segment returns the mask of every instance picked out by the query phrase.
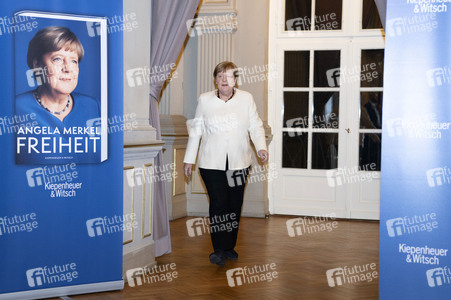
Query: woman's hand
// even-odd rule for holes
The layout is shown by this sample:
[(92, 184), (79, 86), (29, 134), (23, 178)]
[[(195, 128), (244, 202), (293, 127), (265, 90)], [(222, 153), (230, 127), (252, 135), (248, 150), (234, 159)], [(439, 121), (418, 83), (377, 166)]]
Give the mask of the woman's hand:
[(190, 177), (192, 173), (192, 168), (193, 164), (184, 163), (184, 173), (186, 177), (190, 178)]
[(258, 156), (261, 160), (262, 163), (264, 163), (268, 161), (269, 157), (269, 155), (267, 151), (265, 150), (259, 150), (258, 152)]

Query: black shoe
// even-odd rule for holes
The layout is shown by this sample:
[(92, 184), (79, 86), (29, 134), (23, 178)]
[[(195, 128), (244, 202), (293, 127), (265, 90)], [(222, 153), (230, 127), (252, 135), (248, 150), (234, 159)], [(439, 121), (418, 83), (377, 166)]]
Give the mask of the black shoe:
[(222, 250), (216, 250), (214, 253), (210, 254), (209, 258), (211, 263), (220, 266), (224, 266), (225, 264), (225, 260), (224, 251)]
[(237, 260), (238, 258), (238, 254), (235, 250), (231, 249), (232, 250), (228, 250), (224, 251), (224, 256), (228, 259), (233, 260)]

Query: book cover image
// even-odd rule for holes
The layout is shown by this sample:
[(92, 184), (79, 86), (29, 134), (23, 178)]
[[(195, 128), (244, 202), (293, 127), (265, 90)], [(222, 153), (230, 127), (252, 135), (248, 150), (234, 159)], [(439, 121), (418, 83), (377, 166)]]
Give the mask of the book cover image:
[(107, 64), (107, 18), (28, 11), (15, 13), (15, 18), (29, 18), (34, 20), (38, 27), (32, 30), (16, 32), (14, 37), (15, 57), (15, 116), (18, 121), (24, 120), (24, 125), (18, 124), (15, 139), (15, 156), (16, 164), (34, 165), (39, 164), (100, 163), (108, 158), (108, 153)]

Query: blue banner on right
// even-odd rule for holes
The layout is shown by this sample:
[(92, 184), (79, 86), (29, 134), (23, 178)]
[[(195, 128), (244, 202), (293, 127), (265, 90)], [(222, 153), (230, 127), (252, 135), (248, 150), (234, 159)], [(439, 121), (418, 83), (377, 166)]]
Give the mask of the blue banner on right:
[(387, 7), (384, 92), (382, 160), (380, 236), (380, 299), (451, 299), (451, 104), (451, 0), (389, 0)]

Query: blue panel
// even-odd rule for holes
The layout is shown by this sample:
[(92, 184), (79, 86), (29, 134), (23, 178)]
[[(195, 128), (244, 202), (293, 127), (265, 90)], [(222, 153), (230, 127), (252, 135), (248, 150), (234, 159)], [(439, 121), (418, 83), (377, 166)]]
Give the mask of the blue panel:
[(389, 0), (387, 9), (384, 92), (381, 190), (380, 253), (380, 299), (450, 299), (451, 295), (451, 220), (448, 215), (451, 210), (451, 146), (451, 54), (451, 4), (446, 1), (419, 1)]
[[(27, 49), (14, 49), (14, 31), (21, 31), (24, 37), (37, 33), (31, 20), (14, 24), (13, 17), (16, 12), (26, 10), (113, 18), (122, 15), (122, 0), (77, 0), (53, 1), (16, 0), (0, 2), (0, 34), (0, 88), (1, 92), (0, 111), (0, 191), (0, 299), (2, 293), (9, 293), (122, 280), (122, 260), (123, 176), (123, 132), (110, 133), (108, 139), (108, 160), (97, 164), (28, 165), (16, 165), (15, 160), (15, 135), (11, 124), (14, 117), (15, 84), (14, 57), (26, 55)], [(123, 37), (121, 31), (108, 34), (108, 117), (123, 116)], [(89, 64), (98, 64), (99, 54), (93, 54), (80, 64), (80, 69), (86, 76), (77, 87), (76, 92), (90, 94), (96, 99), (100, 94), (98, 82), (90, 79), (99, 76), (99, 70), (90, 71)], [(42, 172), (47, 174), (46, 181), (64, 185), (57, 190), (65, 189), (68, 193), (64, 196), (53, 193), (43, 181)], [(96, 40), (87, 38), (83, 31), (91, 28), (76, 28), (88, 48)], [(17, 91), (27, 90), (24, 81), (18, 80)]]

